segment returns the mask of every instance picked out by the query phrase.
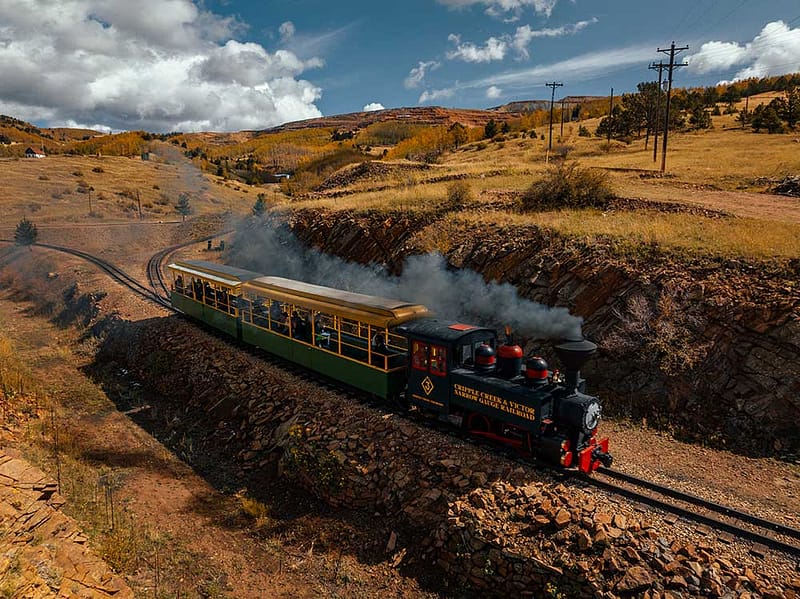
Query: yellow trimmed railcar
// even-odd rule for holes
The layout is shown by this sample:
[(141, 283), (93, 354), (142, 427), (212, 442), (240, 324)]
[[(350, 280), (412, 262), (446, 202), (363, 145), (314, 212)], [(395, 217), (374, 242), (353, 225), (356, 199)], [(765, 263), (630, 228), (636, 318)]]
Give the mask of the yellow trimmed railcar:
[(404, 301), (350, 292), (278, 277), (266, 277), (250, 271), (202, 261), (186, 260), (168, 265), (173, 278), (172, 303), (178, 309), (243, 341), (327, 376), (385, 399), (397, 399), (405, 388), (408, 351), (406, 338), (395, 333), (395, 327), (409, 321), (431, 315), (424, 306)]

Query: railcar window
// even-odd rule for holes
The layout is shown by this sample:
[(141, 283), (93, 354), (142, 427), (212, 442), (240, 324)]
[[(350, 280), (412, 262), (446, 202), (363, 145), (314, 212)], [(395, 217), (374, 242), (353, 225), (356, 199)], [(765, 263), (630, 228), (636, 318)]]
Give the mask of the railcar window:
[(446, 357), (446, 347), (435, 345), (430, 345), (430, 373), (439, 376), (445, 376), (447, 372)]
[(427, 344), (417, 341), (412, 341), (412, 367), (417, 370), (428, 371), (428, 359), (429, 347)]

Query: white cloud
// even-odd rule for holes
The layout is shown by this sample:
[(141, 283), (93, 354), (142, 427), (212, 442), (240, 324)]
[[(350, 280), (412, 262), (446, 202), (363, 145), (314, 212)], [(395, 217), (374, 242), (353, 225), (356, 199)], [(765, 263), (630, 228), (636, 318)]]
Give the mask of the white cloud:
[(408, 89), (413, 89), (419, 87), (423, 82), (428, 70), (432, 71), (438, 69), (441, 65), (441, 63), (437, 61), (419, 61), (418, 66), (411, 69), (408, 75), (404, 81), (404, 87)]
[(529, 56), (528, 47), (533, 39), (545, 37), (561, 37), (567, 35), (574, 35), (590, 25), (598, 22), (597, 17), (592, 19), (561, 26), (556, 28), (548, 28), (533, 30), (528, 24), (517, 28), (515, 34), (510, 39), (510, 45), (517, 53), (518, 57), (527, 59)]
[[(518, 60), (529, 58), (528, 47), (534, 39), (547, 37), (551, 38), (577, 34), (591, 24), (598, 22), (598, 18), (594, 18), (554, 28), (547, 28), (535, 30), (528, 25), (518, 27), (513, 35), (505, 34), (499, 37), (489, 37), (483, 46), (477, 46), (470, 42), (461, 43), (461, 36), (456, 34), (450, 34), (447, 40), (456, 45), (456, 49), (446, 52), (447, 58), (451, 60), (461, 60), (472, 63), (482, 63), (503, 60), (509, 48), (515, 49)], [(420, 75), (424, 76), (424, 69)], [(420, 61), (420, 67), (424, 64)], [(415, 70), (411, 70), (413, 75)]]
[(294, 24), (290, 21), (286, 21), (279, 26), (279, 31), (280, 37), (282, 41), (286, 41), (294, 37), (296, 29)]
[(555, 79), (588, 81), (594, 79), (607, 79), (609, 75), (631, 65), (639, 65), (651, 59), (653, 54), (653, 47), (648, 45), (618, 48), (604, 51), (587, 53), (564, 61), (522, 69), (511, 70), (470, 81), (459, 82), (447, 90), (451, 96), (457, 91), (471, 89), (483, 89), (493, 86), (501, 87), (506, 94), (511, 90), (523, 90), (529, 93), (534, 82), (539, 81), (542, 88), (545, 81)]
[(450, 34), (447, 39), (456, 45), (456, 49), (446, 53), (447, 58), (451, 60), (457, 59), (472, 63), (481, 63), (494, 61), (503, 59), (507, 51), (507, 43), (503, 40), (492, 37), (488, 38), (483, 46), (479, 47), (469, 42), (462, 43), (459, 35), (454, 34)]
[(501, 96), (503, 92), (499, 87), (492, 85), (486, 89), (486, 97), (489, 99), (496, 99)]
[(775, 21), (765, 25), (759, 34), (752, 41), (742, 45), (736, 42), (711, 41), (702, 45), (699, 52), (688, 57), (690, 72), (701, 74), (725, 71), (737, 66), (741, 67), (734, 76), (733, 81), (754, 77), (763, 77), (800, 71), (800, 28), (791, 29), (784, 21)]
[(200, 10), (192, 0), (66, 0), (39, 3), (33, 12), (27, 0), (2, 0), (0, 10), (0, 112), (51, 125), (73, 123), (94, 123), (116, 130), (141, 128), (152, 131), (187, 130), (232, 130), (262, 128), (288, 121), (321, 116), (315, 104), (322, 90), (299, 77), (302, 73), (323, 63), (318, 57), (302, 60), (294, 53), (284, 49), (271, 53), (258, 44), (239, 42), (231, 38), (243, 28), (241, 23)]
[(365, 112), (376, 111), (384, 110), (385, 108), (381, 103), (375, 102), (371, 102), (373, 103), (366, 104), (361, 110)]
[(456, 91), (451, 88), (446, 88), (442, 89), (427, 91), (429, 90), (424, 91), (420, 96), (418, 100), (418, 103), (422, 104), (452, 97)]
[(542, 14), (549, 17), (558, 0), (436, 0), (441, 4), (445, 5), (452, 8), (462, 8), (469, 7), (476, 4), (486, 6), (486, 13), (493, 17), (502, 18), (511, 21), (519, 18), (525, 9), (532, 9), (537, 14)]

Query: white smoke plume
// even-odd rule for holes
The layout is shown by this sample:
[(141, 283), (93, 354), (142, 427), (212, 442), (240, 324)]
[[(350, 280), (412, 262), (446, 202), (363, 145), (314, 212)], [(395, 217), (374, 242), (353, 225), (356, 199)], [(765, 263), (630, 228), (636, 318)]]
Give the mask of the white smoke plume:
[(409, 256), (400, 276), (392, 276), (382, 266), (351, 263), (305, 246), (286, 228), (263, 227), (239, 230), (229, 257), (232, 264), (270, 276), (278, 276), (360, 293), (404, 300), (425, 305), (439, 317), (499, 329), (506, 325), (512, 326), (515, 335), (540, 339), (580, 338), (582, 319), (570, 314), (566, 308), (553, 308), (520, 297), (515, 287), (507, 283), (486, 282), (480, 274), (472, 270), (450, 268), (445, 258), (439, 253)]

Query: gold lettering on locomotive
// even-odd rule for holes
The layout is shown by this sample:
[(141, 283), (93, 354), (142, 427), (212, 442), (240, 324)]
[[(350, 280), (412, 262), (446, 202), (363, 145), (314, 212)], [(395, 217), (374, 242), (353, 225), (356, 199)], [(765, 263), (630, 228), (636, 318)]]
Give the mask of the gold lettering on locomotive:
[(421, 386), (424, 391), (428, 396), (434, 389), (434, 385), (430, 378), (431, 377), (426, 376), (424, 380), (422, 381)]
[(530, 406), (511, 401), (489, 393), (457, 384), (453, 386), (453, 394), (473, 402), (529, 420), (535, 420), (535, 410)]

